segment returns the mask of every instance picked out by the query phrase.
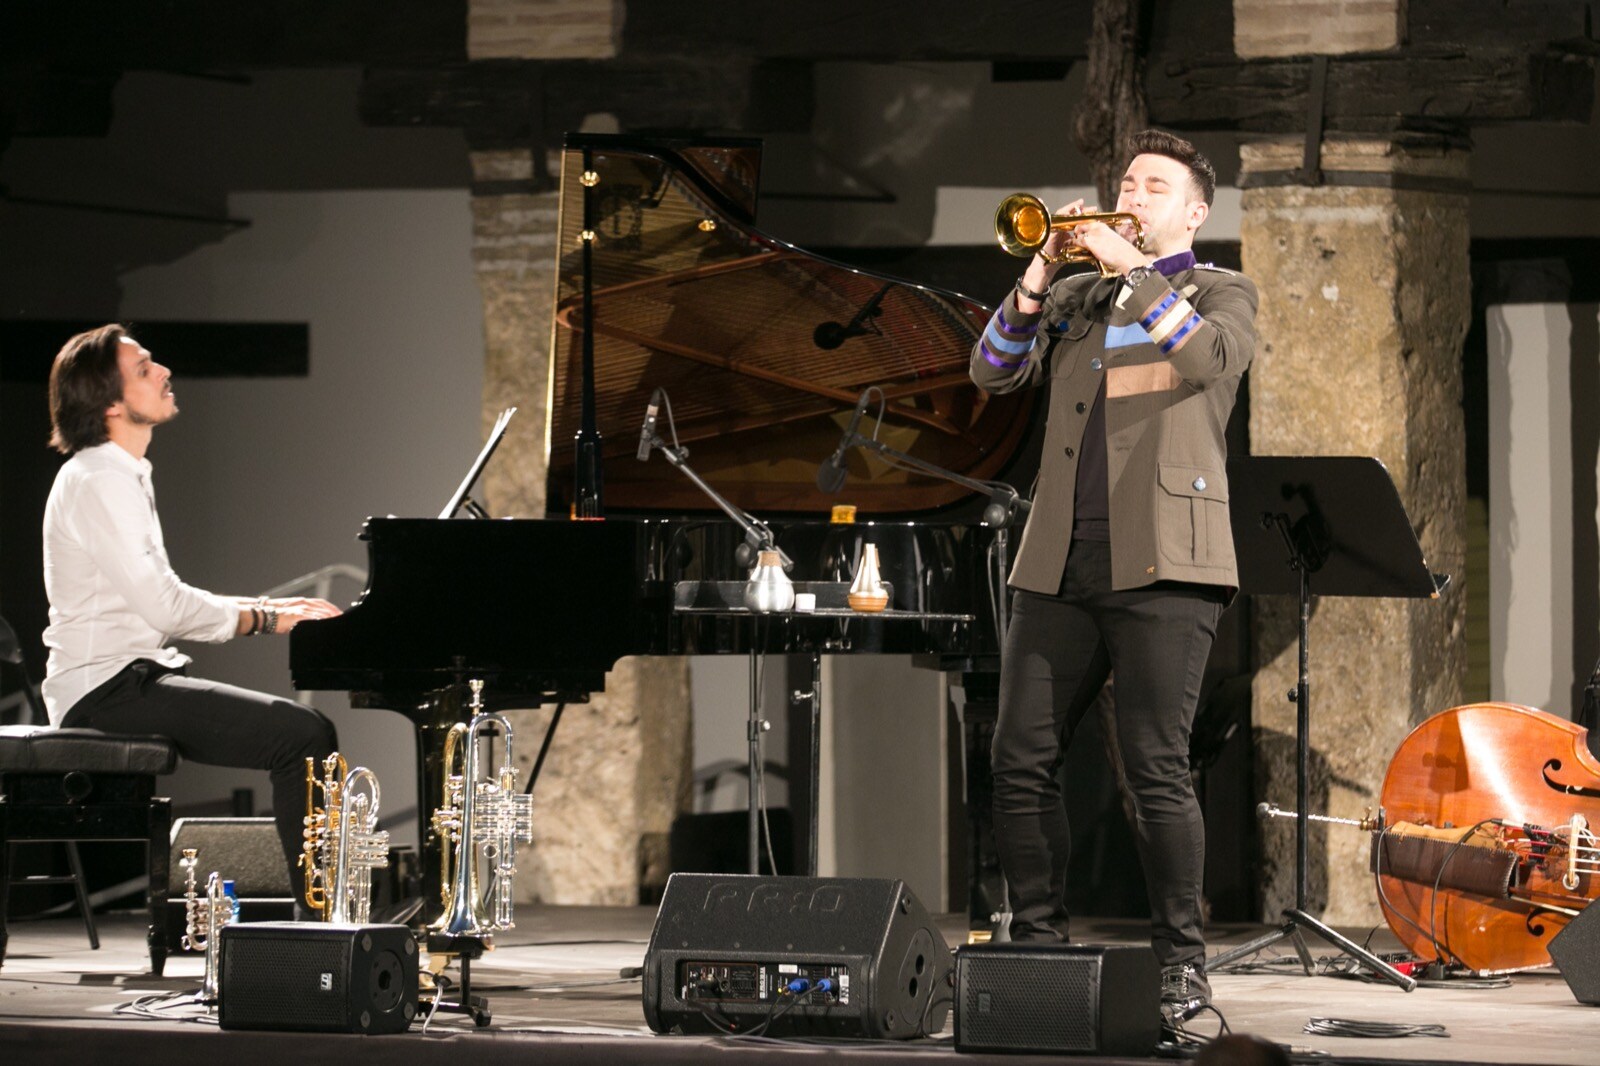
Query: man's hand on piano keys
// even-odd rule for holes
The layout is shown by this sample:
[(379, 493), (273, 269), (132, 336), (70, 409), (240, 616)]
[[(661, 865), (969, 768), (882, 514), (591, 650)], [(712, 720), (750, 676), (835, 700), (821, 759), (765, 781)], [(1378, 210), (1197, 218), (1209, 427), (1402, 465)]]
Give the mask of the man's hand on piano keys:
[(266, 600), (266, 605), (277, 612), (277, 622), (275, 633), (286, 633), (302, 621), (315, 620), (335, 617), (342, 614), (342, 609), (329, 601), (313, 598), (295, 597)]

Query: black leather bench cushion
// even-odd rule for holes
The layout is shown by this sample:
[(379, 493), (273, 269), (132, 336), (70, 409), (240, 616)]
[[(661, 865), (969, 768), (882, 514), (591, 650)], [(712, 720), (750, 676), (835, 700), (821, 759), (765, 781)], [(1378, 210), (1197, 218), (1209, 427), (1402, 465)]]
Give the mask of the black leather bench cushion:
[(0, 736), (0, 772), (63, 772), (75, 770), (91, 773), (109, 773), (157, 775), (171, 773), (176, 766), (178, 755), (176, 747), (170, 739), (161, 736), (110, 734), (87, 728), (45, 729), (27, 736)]

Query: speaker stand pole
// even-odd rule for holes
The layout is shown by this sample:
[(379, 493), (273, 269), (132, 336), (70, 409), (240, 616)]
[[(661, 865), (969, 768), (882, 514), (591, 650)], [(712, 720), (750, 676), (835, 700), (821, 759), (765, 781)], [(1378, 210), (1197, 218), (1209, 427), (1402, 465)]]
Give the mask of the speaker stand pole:
[(811, 668), (811, 688), (809, 692), (799, 691), (794, 693), (794, 702), (807, 701), (810, 706), (809, 769), (808, 854), (806, 877), (818, 877), (820, 792), (822, 665), (820, 652), (812, 651), (809, 656)]
[(760, 775), (762, 771), (761, 761), (760, 740), (762, 722), (759, 716), (759, 657), (761, 653), (758, 639), (752, 642), (749, 666), (749, 704), (747, 728), (748, 759), (747, 772), (747, 802), (748, 806), (747, 827), (748, 871), (752, 876), (760, 873)]

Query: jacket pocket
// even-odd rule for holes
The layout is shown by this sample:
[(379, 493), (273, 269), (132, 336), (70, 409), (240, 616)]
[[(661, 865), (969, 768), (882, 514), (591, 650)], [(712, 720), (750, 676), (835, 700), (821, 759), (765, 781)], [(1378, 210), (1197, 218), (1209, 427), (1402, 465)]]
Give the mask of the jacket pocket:
[(1232, 535), (1229, 521), (1227, 486), (1222, 472), (1211, 468), (1162, 463), (1159, 467), (1158, 538), (1162, 555), (1171, 562), (1205, 566), (1225, 566), (1232, 555)]

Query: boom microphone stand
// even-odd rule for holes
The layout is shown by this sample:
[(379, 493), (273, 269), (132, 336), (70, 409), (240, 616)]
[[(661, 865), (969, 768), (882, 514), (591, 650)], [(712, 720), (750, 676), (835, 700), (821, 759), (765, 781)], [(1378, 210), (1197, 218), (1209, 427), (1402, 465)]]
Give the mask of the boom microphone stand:
[[(775, 535), (765, 523), (732, 504), (689, 466), (687, 448), (664, 442), (655, 429), (655, 407), (653, 399), (641, 435), (638, 459), (647, 461), (652, 450), (658, 450), (668, 462), (681, 472), (744, 531), (746, 537), (735, 553), (736, 564), (747, 571), (754, 565), (758, 551), (777, 551), (785, 572), (794, 567), (791, 559), (777, 547)], [(763, 723), (759, 716), (759, 703), (757, 657), (761, 653), (753, 640), (751, 649), (749, 719), (747, 725), (747, 810), (747, 837), (750, 874), (758, 873), (760, 858), (760, 797), (761, 765), (760, 742)]]
[[(943, 479), (989, 496), (990, 501), (983, 513), (983, 524), (994, 530), (992, 565), (993, 606), (1000, 659), (1004, 658), (1005, 635), (1008, 627), (1009, 603), (1007, 588), (1009, 565), (1009, 528), (1021, 517), (1025, 517), (1031, 508), (1031, 501), (1020, 497), (1014, 487), (1002, 482), (988, 482), (970, 478), (917, 458), (856, 432), (853, 421), (840, 443), (834, 462), (851, 448), (858, 447), (877, 453), (893, 465), (913, 470)], [(1002, 879), (1000, 893), (1003, 910), (997, 915), (990, 915), (993, 928), (1005, 930), (1010, 923), (1008, 892)], [(865, 407), (866, 392), (857, 410)], [(836, 478), (830, 487), (837, 488), (840, 483)], [(819, 485), (825, 480), (819, 471)], [(972, 876), (978, 878), (975, 864)]]

